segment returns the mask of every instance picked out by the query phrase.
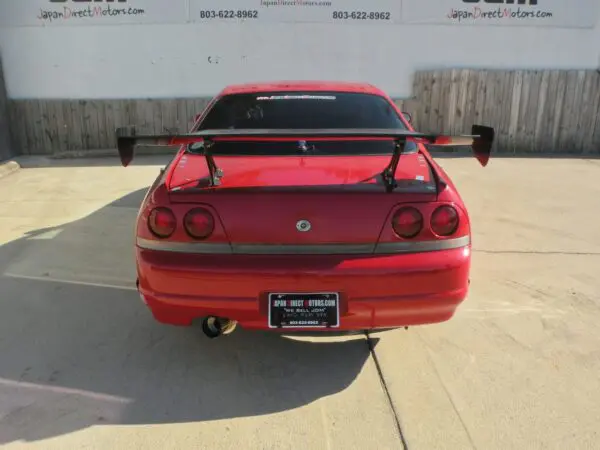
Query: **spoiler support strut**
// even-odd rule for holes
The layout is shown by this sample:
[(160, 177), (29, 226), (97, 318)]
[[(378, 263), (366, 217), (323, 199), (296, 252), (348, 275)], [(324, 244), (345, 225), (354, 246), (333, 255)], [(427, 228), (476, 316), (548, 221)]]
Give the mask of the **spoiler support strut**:
[(389, 163), (383, 171), (382, 170), (381, 176), (386, 188), (386, 192), (392, 192), (396, 188), (397, 184), (395, 177), (395, 175), (399, 162), (401, 155), (404, 151), (406, 139), (396, 139), (394, 144), (394, 148), (392, 157)]
[(217, 186), (221, 184), (221, 179), (224, 175), (223, 170), (218, 167), (215, 162), (211, 150), (214, 145), (214, 141), (209, 137), (205, 137), (201, 150), (197, 151), (193, 151), (193, 153), (198, 154), (204, 155), (206, 160), (207, 165), (209, 172), (211, 187)]

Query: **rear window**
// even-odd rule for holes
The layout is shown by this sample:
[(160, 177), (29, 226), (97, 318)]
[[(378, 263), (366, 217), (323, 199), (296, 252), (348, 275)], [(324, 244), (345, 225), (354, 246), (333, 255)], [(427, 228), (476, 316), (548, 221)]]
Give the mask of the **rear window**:
[[(214, 129), (318, 129), (335, 128), (339, 129), (358, 128), (407, 129), (396, 111), (387, 99), (377, 95), (357, 93), (304, 91), (298, 92), (286, 91), (227, 95), (218, 100), (205, 117), (197, 130)], [(355, 155), (392, 154), (394, 145), (391, 140), (355, 141), (320, 141), (308, 142), (312, 154), (346, 154)], [(291, 142), (221, 142), (217, 144), (223, 152), (239, 154), (279, 154), (283, 153), (298, 154), (298, 144)], [(416, 144), (409, 142), (406, 150), (416, 150)]]
[(296, 129), (309, 128), (313, 129), (334, 128), (378, 128), (407, 129), (391, 104), (383, 97), (371, 94), (334, 92), (316, 92), (274, 92), (227, 95), (217, 101), (205, 118), (200, 129)]

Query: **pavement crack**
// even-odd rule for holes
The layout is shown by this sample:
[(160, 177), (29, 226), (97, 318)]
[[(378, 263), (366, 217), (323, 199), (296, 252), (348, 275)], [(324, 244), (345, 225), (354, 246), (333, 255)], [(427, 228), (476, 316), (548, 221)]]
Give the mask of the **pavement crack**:
[(408, 445), (400, 422), (399, 415), (395, 407), (385, 379), (374, 347), (368, 331), (365, 331), (365, 335), (367, 344), (371, 355), (374, 361), (380, 382), (384, 391), (389, 407), (391, 408), (394, 420), (399, 437), (402, 443), (403, 450), (408, 450)]
[(437, 377), (449, 400), (451, 405), (459, 419), (462, 426), (468, 438), (472, 448), (476, 450), (477, 448), (471, 435), (462, 416), (459, 411), (446, 385), (439, 372), (431, 353), (430, 347), (427, 343), (422, 337), (418, 331), (415, 332), (418, 338), (423, 344), (427, 351), (427, 356), (435, 372), (436, 377)]

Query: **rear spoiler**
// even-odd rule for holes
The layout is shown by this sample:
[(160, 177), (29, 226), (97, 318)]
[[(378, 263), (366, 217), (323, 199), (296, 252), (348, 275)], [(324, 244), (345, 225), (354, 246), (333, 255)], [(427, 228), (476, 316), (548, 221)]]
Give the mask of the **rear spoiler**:
[[(218, 185), (222, 172), (214, 162), (213, 155), (233, 156), (237, 154), (230, 150), (220, 149), (213, 144), (218, 141), (266, 138), (297, 138), (301, 141), (311, 138), (389, 138), (394, 140), (396, 144), (390, 162), (381, 174), (388, 191), (394, 190), (395, 184), (394, 176), (400, 157), (404, 151), (407, 140), (427, 145), (444, 147), (455, 146), (470, 146), (477, 160), (485, 167), (489, 160), (495, 132), (493, 128), (481, 125), (472, 125), (472, 135), (448, 135), (416, 132), (408, 130), (384, 129), (218, 129), (179, 134), (147, 135), (137, 135), (134, 128), (117, 128), (117, 147), (123, 167), (128, 166), (133, 159), (135, 145), (186, 145), (188, 153), (204, 155), (208, 166), (212, 185)], [(271, 151), (263, 153), (259, 152), (243, 156), (311, 156), (302, 151), (303, 146), (299, 146), (300, 153), (293, 155), (287, 153), (275, 154)], [(320, 152), (320, 157), (327, 154)]]

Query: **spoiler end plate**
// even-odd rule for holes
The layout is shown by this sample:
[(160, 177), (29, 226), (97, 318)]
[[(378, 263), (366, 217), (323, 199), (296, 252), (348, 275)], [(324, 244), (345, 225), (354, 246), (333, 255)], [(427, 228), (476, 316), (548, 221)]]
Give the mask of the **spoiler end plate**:
[(494, 128), (482, 125), (472, 125), (472, 134), (478, 136), (478, 137), (473, 140), (472, 146), (473, 152), (475, 157), (483, 167), (486, 167), (489, 161), (493, 144), (495, 137), (495, 132)]

